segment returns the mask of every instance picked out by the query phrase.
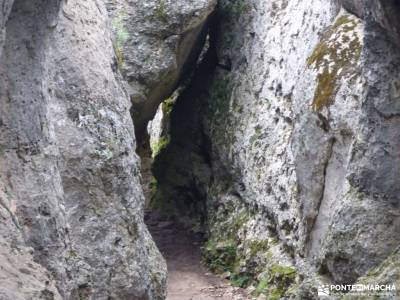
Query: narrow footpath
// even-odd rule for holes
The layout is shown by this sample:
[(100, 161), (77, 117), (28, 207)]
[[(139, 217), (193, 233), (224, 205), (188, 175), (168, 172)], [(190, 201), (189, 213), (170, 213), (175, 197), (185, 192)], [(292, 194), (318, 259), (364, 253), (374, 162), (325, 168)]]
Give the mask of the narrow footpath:
[(153, 237), (157, 245), (167, 262), (168, 268), (168, 293), (167, 300), (212, 300), (216, 299), (229, 300), (239, 300), (252, 299), (246, 296), (243, 289), (232, 287), (229, 282), (207, 271), (201, 264), (201, 249), (202, 241), (201, 236), (195, 234), (187, 231), (180, 225), (170, 221), (163, 221), (151, 214), (146, 216), (146, 222)]

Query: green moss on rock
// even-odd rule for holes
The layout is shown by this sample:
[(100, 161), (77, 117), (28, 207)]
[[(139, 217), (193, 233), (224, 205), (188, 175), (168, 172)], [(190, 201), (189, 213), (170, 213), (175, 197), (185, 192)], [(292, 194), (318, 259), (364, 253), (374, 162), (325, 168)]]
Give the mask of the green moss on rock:
[(171, 97), (166, 99), (162, 104), (162, 108), (164, 115), (164, 117), (169, 117), (172, 111), (175, 101), (176, 101), (174, 97), (172, 95)]
[(203, 261), (210, 270), (214, 272), (221, 273), (228, 272), (233, 273), (235, 265), (237, 253), (237, 249), (234, 241), (216, 242), (210, 239), (203, 250)]
[(290, 289), (295, 283), (297, 274), (297, 270), (291, 266), (286, 266), (278, 264), (274, 264), (264, 273), (264, 277), (259, 280), (254, 293), (255, 297), (261, 294), (267, 295), (268, 299), (282, 299)]
[(170, 140), (169, 136), (162, 136), (157, 142), (153, 143), (150, 145), (153, 157), (157, 156), (162, 150), (168, 146)]
[(253, 240), (255, 241), (251, 241), (249, 246), (250, 250), (250, 255), (253, 256), (254, 256), (260, 253), (264, 254), (268, 252), (269, 248), (269, 244), (267, 240)]
[(118, 67), (120, 69), (122, 68), (125, 62), (125, 59), (121, 49), (116, 45), (118, 44), (114, 42), (113, 45), (115, 55), (116, 55)]
[(262, 239), (258, 239), (253, 235), (247, 236), (247, 232), (251, 231), (252, 221), (255, 217), (253, 211), (241, 203), (239, 199), (233, 198), (232, 200), (224, 202), (219, 208), (211, 220), (212, 226), (207, 245), (203, 250), (203, 262), (213, 271), (219, 273), (223, 273), (229, 278), (233, 285), (242, 287), (255, 286), (255, 296), (263, 294), (272, 299), (280, 299), (294, 283), (297, 276), (297, 271), (292, 266), (282, 265), (274, 258), (273, 249), (276, 245), (270, 237)]
[(159, 0), (158, 4), (157, 5), (154, 10), (156, 18), (160, 21), (164, 23), (167, 23), (169, 18), (167, 12), (167, 10), (165, 0)]
[(125, 14), (120, 14), (112, 20), (111, 25), (115, 34), (115, 39), (113, 42), (113, 46), (115, 54), (117, 58), (118, 66), (121, 70), (125, 62), (125, 61), (122, 49), (129, 37), (129, 33), (127, 29), (125, 28), (124, 24), (124, 20)]
[(353, 72), (354, 73), (361, 54), (362, 47), (358, 32), (360, 28), (360, 21), (351, 15), (346, 14), (339, 17), (331, 27), (326, 32), (319, 43), (314, 49), (307, 61), (309, 67), (314, 66), (318, 73), (317, 78), (317, 84), (312, 105), (313, 110), (318, 111), (332, 104), (338, 91), (339, 81), (346, 75)]

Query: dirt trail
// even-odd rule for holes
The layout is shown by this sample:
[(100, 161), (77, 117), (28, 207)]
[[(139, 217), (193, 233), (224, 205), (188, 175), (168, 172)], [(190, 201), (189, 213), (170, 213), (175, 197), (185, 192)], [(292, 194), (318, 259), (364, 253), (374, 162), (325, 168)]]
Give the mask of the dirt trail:
[(237, 288), (231, 286), (228, 281), (208, 272), (200, 263), (201, 257), (200, 249), (202, 242), (201, 237), (193, 233), (190, 233), (176, 223), (169, 221), (162, 221), (148, 214), (146, 222), (161, 252), (167, 261), (168, 269), (169, 273), (168, 278), (168, 293), (167, 300), (212, 300), (216, 299), (229, 300), (240, 300), (251, 299), (245, 296), (245, 292), (241, 289)]

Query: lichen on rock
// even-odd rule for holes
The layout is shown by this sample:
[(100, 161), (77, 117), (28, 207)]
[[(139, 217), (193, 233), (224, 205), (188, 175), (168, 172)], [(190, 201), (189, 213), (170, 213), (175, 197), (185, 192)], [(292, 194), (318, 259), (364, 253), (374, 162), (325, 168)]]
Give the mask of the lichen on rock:
[(317, 75), (317, 84), (312, 106), (315, 111), (319, 111), (332, 104), (336, 95), (341, 80), (352, 80), (354, 76), (358, 76), (358, 72), (357, 68), (361, 54), (362, 46), (362, 25), (359, 19), (343, 11), (337, 18), (333, 25), (327, 30), (307, 60), (307, 66), (315, 68)]

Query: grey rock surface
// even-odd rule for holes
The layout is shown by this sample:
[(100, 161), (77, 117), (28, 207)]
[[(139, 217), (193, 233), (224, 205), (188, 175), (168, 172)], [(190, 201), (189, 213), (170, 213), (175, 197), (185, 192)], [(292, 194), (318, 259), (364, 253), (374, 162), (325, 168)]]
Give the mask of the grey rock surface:
[(398, 45), (400, 45), (400, 26), (398, 20), (400, 16), (400, 5), (398, 1), (394, 0), (376, 0), (378, 1), (370, 0), (365, 1), (357, 0), (338, 0), (343, 6), (346, 9), (360, 17), (366, 20), (368, 19), (375, 22), (385, 30), (392, 40)]
[(0, 177), (2, 225), (1, 260), (5, 262), (0, 271), (1, 299), (161, 299), (165, 298), (166, 268), (164, 260), (156, 248), (143, 222), (143, 210), (144, 198), (140, 183), (139, 159), (135, 153), (134, 129), (129, 111), (131, 104), (123, 85), (123, 80), (117, 71), (109, 15), (102, 1), (71, 1), (65, 2), (16, 0), (6, 23), (2, 16), (1, 25), (5, 24), (6, 35), (0, 61)]
[[(4, 300), (13, 299), (19, 300), (32, 299), (38, 300), (41, 299), (62, 299), (56, 287), (52, 276), (44, 267), (34, 262), (33, 255), (34, 251), (31, 247), (27, 246), (24, 240), (24, 234), (16, 216), (16, 200), (7, 191), (3, 183), (0, 186), (0, 264), (0, 299)], [(5, 165), (1, 163), (1, 169)]]
[[(352, 283), (385, 260), (399, 246), (400, 220), (397, 165), (400, 157), (398, 109), (399, 48), (397, 44), (397, 25), (391, 26), (398, 11), (394, 1), (271, 1), (249, 1), (220, 1), (212, 48), (215, 52), (215, 70), (201, 82), (202, 88), (183, 100), (189, 110), (174, 119), (175, 107), (171, 117), (171, 144), (160, 155), (156, 175), (167, 199), (178, 199), (184, 190), (194, 191), (206, 200), (209, 240), (208, 249), (211, 265), (223, 261), (223, 269), (230, 269), (232, 280), (251, 278), (256, 286), (268, 285), (266, 295), (291, 296), (284, 291), (290, 290), (296, 294), (307, 293), (298, 283), (297, 275), (315, 279), (314, 287), (320, 282)], [(190, 120), (196, 123), (187, 132), (179, 127)], [(191, 170), (180, 164), (183, 157), (191, 158)], [(286, 277), (287, 287), (273, 282), (276, 277)], [(197, 171), (211, 166), (211, 176)], [(179, 162), (166, 170), (165, 166), (176, 158)], [(190, 136), (194, 141), (185, 146), (182, 142)], [(201, 121), (192, 118), (195, 112), (202, 114)], [(226, 259), (233, 248), (237, 257)], [(317, 291), (307, 287), (314, 297)], [(194, 83), (189, 90), (198, 86)]]
[(255, 284), (257, 293), (281, 298), (314, 299), (318, 283), (344, 283), (398, 280), (398, 254), (400, 227), (399, 177), (400, 150), (400, 55), (399, 6), (396, 1), (320, 0), (219, 0), (180, 1), (164, 0), (101, 1), (1, 0), (0, 8), (0, 299), (165, 299), (166, 266), (143, 222), (144, 201), (135, 134), (141, 136), (160, 103), (172, 93), (196, 64), (208, 35), (209, 48), (191, 79), (172, 107), (165, 103), (170, 125), (158, 120), (171, 137), (155, 160), (154, 173), (158, 181), (156, 200), (159, 209), (185, 217), (197, 229), (208, 228), (208, 242), (205, 246), (205, 260), (213, 270), (225, 272), (237, 285)]
[(1, 1), (0, 2), (0, 56), (2, 50), (6, 35), (6, 31), (5, 28), (9, 13), (10, 13), (12, 6), (14, 0), (3, 0)]
[(206, 0), (184, 1), (165, 0), (131, 1), (117, 0), (119, 1), (108, 1), (107, 6), (111, 16), (114, 35), (114, 47), (118, 57), (118, 66), (128, 83), (128, 91), (133, 104), (132, 113), (137, 135), (142, 136), (148, 123), (154, 116), (160, 103), (171, 95), (181, 81), (183, 75), (188, 72), (195, 63), (202, 49), (207, 32), (207, 22), (216, 5), (217, 0)]

